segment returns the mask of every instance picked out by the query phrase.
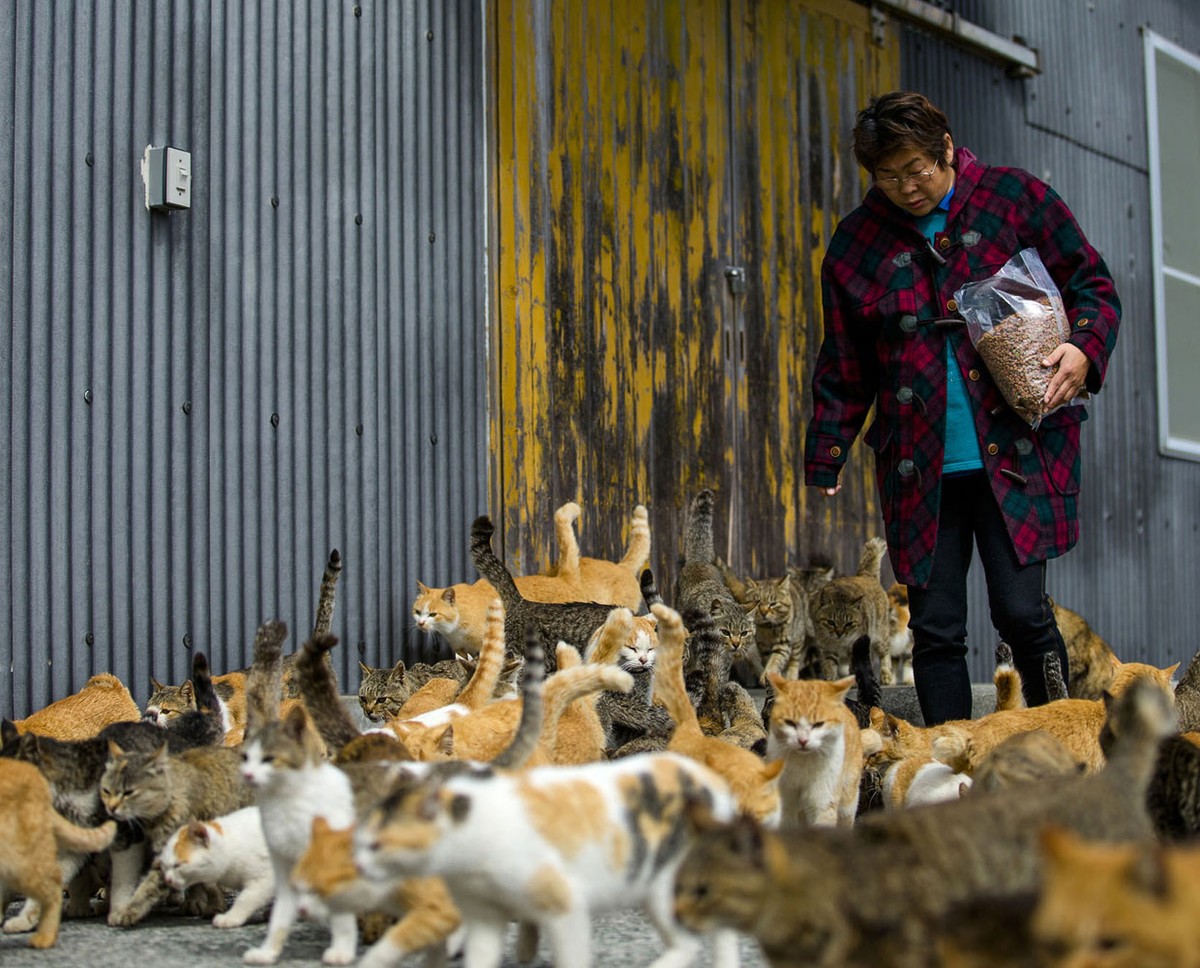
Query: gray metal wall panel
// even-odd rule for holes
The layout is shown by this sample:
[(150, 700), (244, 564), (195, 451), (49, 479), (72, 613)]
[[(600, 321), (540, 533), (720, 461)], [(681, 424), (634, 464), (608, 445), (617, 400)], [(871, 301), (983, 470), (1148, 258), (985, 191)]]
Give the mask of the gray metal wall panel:
[[(217, 672), (247, 664), (254, 628), (269, 616), (287, 620), (294, 648), (311, 626), (320, 574), (333, 546), (345, 559), (334, 629), (345, 644), (336, 654), (344, 688), (357, 687), (359, 657), (374, 665), (429, 650), (411, 628), (409, 610), (416, 579), (445, 583), (475, 577), (465, 549), (469, 521), (487, 507), (482, 9), (477, 1), (193, 3), (158, 0), (154, 3), (5, 4), (0, 15), (0, 223), (8, 240), (0, 254), (0, 369), (8, 385), (0, 400), (2, 479), (0, 590), (0, 713), (20, 716), (76, 689), (94, 672), (113, 670), (144, 700), (151, 677), (180, 682), (195, 648), (206, 650)], [(152, 215), (144, 210), (140, 157), (149, 142), (190, 149), (195, 176), (191, 211)]]
[[(1200, 52), (1200, 7), (1190, 0), (1166, 0), (1045, 3), (1041, 0), (964, 0), (950, 6), (965, 17), (1005, 36), (1019, 35), (1041, 51), (1043, 74), (1026, 82), (1009, 78), (1002, 69), (919, 29), (902, 30), (902, 84), (927, 93), (947, 111), (958, 142), (969, 146), (986, 162), (1021, 166), (1050, 181), (1071, 206), (1091, 241), (1102, 251), (1114, 275), (1123, 304), (1123, 327), (1102, 393), (1090, 404), (1091, 418), (1084, 426), (1084, 476), (1079, 547), (1049, 567), (1048, 589), (1055, 598), (1084, 615), (1124, 658), (1165, 664), (1189, 660), (1196, 650), (1193, 619), (1186, 607), (1200, 581), (1196, 536), (1200, 529), (1200, 465), (1157, 455), (1156, 393), (1142, 27), (1147, 25), (1192, 52)], [(995, 634), (989, 622), (981, 570), (976, 562), (969, 591), (971, 666), (976, 678), (990, 677)]]

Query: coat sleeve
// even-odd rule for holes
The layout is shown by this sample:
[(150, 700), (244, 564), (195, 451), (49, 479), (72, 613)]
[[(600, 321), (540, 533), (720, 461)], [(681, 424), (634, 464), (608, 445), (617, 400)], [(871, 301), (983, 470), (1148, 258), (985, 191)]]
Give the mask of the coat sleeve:
[(876, 396), (878, 379), (874, 340), (860, 321), (855, 319), (844, 289), (838, 283), (828, 255), (821, 272), (824, 332), (812, 379), (813, 415), (807, 428), (805, 447), (805, 481), (807, 485), (829, 487), (835, 486), (851, 446), (859, 433)]
[(1033, 184), (1025, 197), (1030, 206), (1021, 228), (1021, 245), (1034, 245), (1061, 292), (1071, 328), (1070, 342), (1084, 352), (1091, 364), (1085, 386), (1090, 392), (1098, 392), (1102, 386), (1110, 357), (1116, 342), (1121, 313), (1121, 306), (1112, 277), (1101, 255), (1087, 240), (1067, 205), (1051, 187), (1031, 177)]

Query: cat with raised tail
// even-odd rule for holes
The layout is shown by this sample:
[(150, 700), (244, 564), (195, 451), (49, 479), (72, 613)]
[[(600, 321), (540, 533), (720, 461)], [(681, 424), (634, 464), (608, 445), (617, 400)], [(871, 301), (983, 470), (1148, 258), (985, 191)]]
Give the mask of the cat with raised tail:
[(872, 653), (879, 661), (879, 678), (884, 686), (895, 682), (891, 657), (888, 595), (881, 583), (881, 566), (887, 547), (883, 538), (873, 537), (864, 543), (856, 572), (852, 575), (836, 577), (823, 585), (811, 596), (809, 603), (813, 629), (813, 639), (808, 662), (815, 667), (819, 679), (834, 680), (842, 670), (849, 671), (852, 644), (862, 635), (869, 637)]

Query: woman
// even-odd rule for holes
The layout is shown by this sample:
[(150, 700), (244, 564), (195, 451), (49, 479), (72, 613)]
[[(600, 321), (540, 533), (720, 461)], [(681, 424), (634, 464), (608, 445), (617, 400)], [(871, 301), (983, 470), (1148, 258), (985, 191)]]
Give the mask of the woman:
[(877, 416), (863, 439), (876, 454), (876, 474), (892, 564), (898, 580), (909, 586), (915, 686), (926, 724), (971, 716), (971, 683), (966, 661), (967, 573), (975, 547), (985, 571), (992, 623), (1012, 649), (1030, 706), (1046, 701), (1043, 656), (1056, 651), (1066, 680), (1068, 659), (1045, 589), (1046, 560), (1067, 552), (1077, 540), (1082, 406), (1065, 406), (1044, 417), (1035, 431), (1007, 406), (969, 338), (952, 296), (964, 283), (990, 277), (1021, 249), (1035, 246), (1062, 295), (1072, 334), (1042, 362), (1055, 370), (1043, 401), (1047, 410), (1100, 388), (1117, 335), (1121, 308), (1108, 268), (1081, 231), (1067, 206), (1050, 187), (1021, 169), (983, 166), (967, 148), (956, 148), (946, 116), (920, 93), (894, 92), (874, 99), (856, 118), (853, 154), (874, 181), (861, 205), (839, 222), (822, 265), (824, 336), (812, 382), (814, 408), (806, 439), (805, 482), (834, 496), (840, 471), (872, 405)]

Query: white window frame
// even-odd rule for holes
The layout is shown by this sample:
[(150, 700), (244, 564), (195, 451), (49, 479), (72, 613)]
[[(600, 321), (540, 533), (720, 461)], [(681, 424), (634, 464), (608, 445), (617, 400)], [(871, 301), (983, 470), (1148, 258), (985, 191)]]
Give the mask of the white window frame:
[(1161, 164), (1158, 104), (1157, 56), (1161, 52), (1189, 67), (1200, 77), (1200, 58), (1148, 29), (1144, 29), (1148, 140), (1154, 311), (1155, 321), (1159, 443), (1159, 451), (1167, 456), (1200, 461), (1200, 426), (1196, 430), (1196, 439), (1171, 435), (1169, 404), (1167, 356), (1168, 328), (1165, 294), (1165, 280), (1169, 278), (1200, 288), (1200, 278), (1164, 264), (1163, 251)]

